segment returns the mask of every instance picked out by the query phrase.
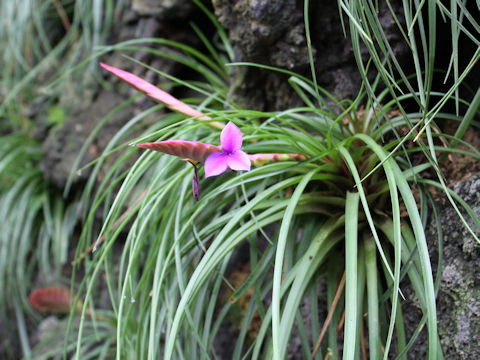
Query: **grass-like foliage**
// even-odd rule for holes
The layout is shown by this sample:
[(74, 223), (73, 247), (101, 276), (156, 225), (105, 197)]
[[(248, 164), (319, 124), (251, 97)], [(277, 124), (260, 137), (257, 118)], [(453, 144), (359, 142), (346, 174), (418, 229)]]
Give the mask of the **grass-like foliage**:
[[(461, 141), (459, 137), (431, 131), (432, 123), (417, 121), (425, 117), (425, 109), (408, 113), (402, 106), (404, 102), (423, 97), (425, 88), (391, 99), (392, 86), (380, 89), (382, 74), (353, 100), (339, 101), (305, 77), (290, 73), (290, 81), (306, 106), (278, 112), (262, 112), (238, 108), (227, 101), (226, 70), (223, 55), (215, 52), (210, 60), (189, 47), (169, 43), (184, 63), (205, 76), (203, 83), (170, 78), (174, 84), (187, 86), (199, 93), (200, 97), (187, 99), (191, 106), (170, 103), (152, 87), (117, 71), (117, 75), (177, 112), (195, 105), (198, 117), (190, 117), (175, 112), (160, 116), (132, 145), (148, 142), (163, 142), (150, 148), (160, 150), (180, 141), (220, 145), (221, 124), (235, 123), (243, 134), (243, 150), (254, 158), (255, 154), (298, 154), (302, 156), (272, 156), (266, 161), (251, 162), (255, 166), (248, 172), (229, 172), (206, 179), (200, 163), (199, 201), (195, 200), (190, 187), (197, 174), (189, 163), (154, 151), (122, 146), (122, 139), (162, 104), (137, 116), (114, 138), (102, 157), (93, 166), (93, 179), (101, 169), (105, 158), (114, 150), (122, 150), (116, 162), (106, 170), (101, 183), (96, 189), (92, 179), (82, 199), (91, 209), (85, 213), (83, 232), (77, 250), (75, 265), (83, 264), (85, 274), (78, 290), (86, 293), (77, 339), (76, 357), (81, 358), (87, 311), (95, 319), (95, 299), (99, 289), (107, 289), (116, 327), (112, 349), (117, 358), (166, 359), (209, 359), (217, 357), (214, 344), (225, 323), (232, 322), (232, 359), (285, 359), (289, 350), (293, 332), (300, 341), (303, 358), (364, 358), (368, 352), (370, 359), (398, 357), (404, 359), (421, 331), (428, 331), (428, 359), (442, 358), (437, 326), (435, 298), (441, 271), (441, 247), (435, 279), (425, 235), (426, 219), (437, 210), (428, 187), (445, 188), (436, 157), (442, 153), (465, 152), (447, 144)], [(403, 288), (413, 290), (422, 310), (416, 329), (405, 330), (401, 301)], [(435, 118), (458, 122), (460, 129), (472, 120), (478, 100), (474, 100), (464, 118), (436, 111)], [(248, 270), (241, 264), (232, 263), (237, 250), (248, 253)], [(100, 209), (104, 209), (102, 230), (94, 236), (94, 220)], [(243, 268), (243, 281), (236, 283), (231, 280), (231, 267)], [(455, 101), (455, 95), (433, 93), (427, 86), (428, 96)], [(440, 175), (438, 181), (424, 180), (421, 175), (427, 170)], [(468, 206), (461, 202), (478, 227), (479, 221)], [(134, 154), (141, 154), (130, 167), (124, 166)], [(329, 315), (320, 323), (319, 312), (325, 312)], [(422, 124), (428, 125), (423, 133), (417, 132)], [(470, 155), (478, 159), (480, 154), (472, 149)], [(326, 293), (319, 291), (321, 284), (326, 284)], [(319, 304), (326, 300), (326, 309), (319, 309)], [(437, 221), (440, 247), (441, 228)], [(170, 146), (167, 153), (176, 155)]]
[[(0, 285), (2, 289), (0, 300), (0, 313), (4, 326), (17, 331), (14, 337), (4, 339), (2, 345), (4, 353), (14, 352), (14, 344), (10, 343), (11, 339), (18, 338), (24, 355), (30, 354), (30, 347), (28, 335), (28, 324), (41, 318), (34, 312), (28, 301), (28, 295), (34, 285), (63, 282), (69, 282), (62, 273), (62, 266), (67, 263), (70, 238), (77, 220), (78, 203), (74, 201), (69, 205), (65, 204), (60, 194), (50, 190), (38, 166), (41, 155), (40, 146), (26, 136), (15, 134), (0, 137), (0, 149), (5, 155), (0, 162), (0, 208), (1, 218), (0, 223), (2, 230), (0, 237)], [(42, 278), (41, 283), (35, 282)]]
[[(0, 2), (2, 21), (0, 28), (0, 51), (2, 55), (0, 82), (0, 148), (2, 152), (0, 163), (0, 223), (2, 230), (0, 236), (0, 320), (1, 326), (0, 357), (7, 359), (33, 356), (31, 349), (32, 329), (43, 319), (32, 307), (28, 300), (28, 295), (35, 287), (68, 284), (69, 275), (64, 272), (68, 260), (73, 230), (78, 221), (79, 205), (73, 193), (68, 199), (62, 197), (61, 192), (50, 187), (39, 168), (43, 149), (33, 138), (38, 129), (61, 124), (67, 117), (64, 110), (58, 105), (60, 96), (77, 96), (84, 86), (91, 85), (97, 70), (93, 64), (85, 61), (106, 38), (116, 9), (122, 4), (110, 0), (90, 1), (49, 1), (21, 0)], [(82, 67), (83, 72), (73, 72), (77, 67)], [(58, 334), (54, 334), (53, 340), (58, 342)]]
[[(427, 220), (437, 218), (438, 210), (430, 189), (442, 188), (467, 228), (460, 206), (480, 229), (479, 218), (447, 185), (439, 163), (455, 152), (479, 160), (480, 153), (461, 139), (479, 111), (480, 90), (474, 89), (471, 102), (461, 99), (459, 90), (480, 55), (479, 24), (462, 2), (403, 2), (403, 15), (391, 12), (411, 56), (414, 74), (404, 73), (381, 26), (375, 1), (338, 1), (342, 23), (348, 30), (363, 83), (356, 100), (339, 100), (316, 84), (309, 28), (309, 1), (305, 0), (305, 22), (313, 80), (288, 71), (257, 64), (235, 63), (227, 35), (200, 1), (195, 0), (218, 29), (213, 45), (197, 26), (193, 26), (208, 53), (165, 39), (137, 39), (103, 48), (96, 47), (105, 38), (115, 9), (114, 1), (0, 1), (0, 12), (9, 18), (9, 26), (0, 29), (3, 58), (0, 117), (11, 120), (0, 124), (0, 148), (5, 155), (0, 161), (0, 309), (3, 320), (14, 316), (24, 357), (40, 359), (71, 357), (78, 359), (213, 359), (218, 358), (216, 340), (229, 331), (231, 359), (285, 359), (290, 351), (305, 359), (405, 358), (421, 332), (427, 332), (429, 360), (443, 358), (437, 329), (436, 298), (442, 270), (442, 233), (437, 219), (438, 257), (432, 261), (425, 231)], [(142, 64), (172, 81), (164, 86), (185, 87), (197, 95), (181, 101), (134, 76), (103, 66), (161, 103), (135, 116), (115, 135), (101, 157), (91, 164), (91, 175), (81, 198), (83, 221), (75, 254), (70, 291), (59, 287), (78, 213), (75, 201), (70, 206), (46, 184), (39, 169), (39, 145), (15, 130), (29, 128), (24, 102), (57, 101), (60, 92), (71, 90), (73, 70), (84, 65), (94, 47), (98, 57), (110, 51), (144, 51), (176, 61), (197, 73), (196, 80), (178, 79)], [(304, 106), (271, 113), (240, 108), (228, 98), (229, 66), (255, 66), (265, 71), (278, 71), (289, 76), (289, 82)], [(40, 308), (52, 306), (65, 312), (71, 300), (71, 316), (60, 320), (52, 333), (30, 350), (27, 326), (41, 318), (28, 304), (28, 290), (37, 277), (53, 281), (56, 288), (42, 289), (30, 300)], [(204, 161), (228, 148), (250, 154), (251, 170), (238, 172), (216, 168), (205, 176)], [(436, 70), (437, 14), (451, 26), (452, 59), (446, 75)], [(416, 324), (404, 322), (402, 303), (403, 293), (414, 294), (423, 313)], [(458, 39), (466, 39), (477, 47), (463, 69)], [(231, 122), (242, 132), (243, 148), (238, 147), (238, 133), (229, 141), (220, 141), (225, 126)], [(434, 86), (436, 76), (446, 77), (449, 89), (440, 93)], [(456, 133), (448, 135), (442, 131), (441, 122), (458, 123)], [(249, 169), (242, 152), (242, 167), (225, 160), (232, 170)], [(445, 113), (445, 104), (454, 104), (455, 114)], [(73, 198), (70, 180), (64, 193)], [(169, 155), (190, 158), (190, 162)], [(79, 155), (86, 151), (89, 139)]]

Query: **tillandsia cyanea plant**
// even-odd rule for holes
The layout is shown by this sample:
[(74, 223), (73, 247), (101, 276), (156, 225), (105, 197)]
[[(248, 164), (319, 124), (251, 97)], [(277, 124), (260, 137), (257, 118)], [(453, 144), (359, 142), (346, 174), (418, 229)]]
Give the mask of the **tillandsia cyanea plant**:
[[(115, 338), (116, 358), (210, 359), (218, 356), (214, 340), (222, 334), (226, 322), (235, 320), (231, 359), (285, 359), (288, 353), (307, 359), (352, 359), (405, 358), (421, 331), (428, 333), (428, 359), (442, 359), (437, 326), (435, 297), (441, 273), (441, 255), (434, 281), (424, 228), (431, 209), (434, 218), (438, 211), (427, 187), (443, 184), (421, 177), (426, 170), (439, 170), (435, 152), (462, 152), (448, 144), (449, 137), (441, 133), (431, 134), (428, 128), (418, 136), (421, 113), (397, 110), (403, 101), (418, 97), (418, 92), (389, 102), (388, 91), (378, 91), (374, 82), (369, 89), (376, 97), (366, 97), (364, 91), (353, 101), (338, 101), (311, 80), (290, 72), (290, 83), (305, 102), (305, 107), (271, 113), (240, 109), (226, 100), (227, 88), (221, 87), (222, 80), (212, 76), (212, 69), (226, 75), (225, 63), (214, 64), (187, 49), (199, 61), (192, 63), (207, 80), (202, 84), (188, 84), (204, 96), (191, 100), (197, 104), (197, 110), (134, 75), (107, 65), (103, 67), (176, 112), (163, 115), (135, 144), (202, 164), (206, 169), (206, 179), (199, 180), (197, 171), (193, 174), (194, 195), (201, 181), (202, 195), (197, 203), (190, 196), (189, 165), (145, 150), (132, 167), (125, 171), (121, 166), (136, 149), (129, 147), (107, 174), (93, 200), (78, 249), (79, 254), (94, 245), (93, 262), (86, 258), (86, 276), (80, 288), (87, 287), (84, 313), (103, 272), (117, 320)], [(411, 288), (422, 310), (416, 329), (404, 329), (402, 290)], [(240, 284), (235, 284), (230, 276), (235, 251), (242, 243), (248, 248), (248, 268)], [(228, 159), (239, 149), (239, 131), (243, 141), (243, 148), (253, 166), (249, 171), (219, 174), (229, 165)], [(101, 205), (108, 209), (101, 232), (95, 241), (90, 232), (96, 211)], [(232, 122), (240, 129), (220, 147), (214, 144)], [(114, 248), (121, 234), (126, 234), (118, 266)], [(470, 122), (477, 110), (474, 101), (462, 121)], [(460, 122), (459, 116), (437, 113), (438, 117)], [(78, 333), (77, 354), (79, 359), (83, 333)], [(465, 207), (478, 227), (480, 222), (470, 208)], [(215, 166), (210, 169), (206, 164), (212, 154)], [(429, 151), (431, 137), (436, 141), (434, 151)], [(300, 348), (295, 347), (292, 334), (301, 342)], [(479, 160), (479, 152), (471, 149), (470, 155)], [(441, 228), (437, 222), (438, 240), (441, 247)], [(397, 134), (405, 129), (410, 129), (404, 138)], [(117, 137), (109, 149), (119, 143)], [(326, 319), (317, 314), (327, 312)], [(159, 141), (144, 143), (153, 138)]]
[[(252, 161), (259, 166), (269, 161), (281, 161), (293, 159), (301, 160), (308, 158), (300, 154), (257, 154), (249, 155), (241, 150), (243, 139), (241, 131), (231, 120), (225, 127), (220, 123), (211, 121), (210, 125), (219, 128), (223, 128), (220, 137), (221, 147), (214, 145), (197, 141), (169, 140), (165, 141), (137, 144), (138, 147), (149, 149), (177, 156), (192, 163), (195, 172), (192, 184), (194, 197), (198, 200), (199, 194), (199, 187), (197, 169), (197, 164), (205, 165), (205, 177), (218, 176), (229, 169), (237, 171), (250, 171)], [(101, 63), (102, 67), (151, 97), (163, 103), (171, 109), (192, 117), (196, 117), (200, 120), (211, 120), (211, 118), (185, 104), (157, 87), (134, 75), (123, 70)]]
[[(395, 355), (404, 359), (421, 331), (428, 331), (428, 358), (441, 358), (436, 317), (435, 294), (440, 276), (433, 280), (424, 227), (429, 204), (436, 209), (426, 185), (435, 183), (421, 178), (421, 173), (433, 166), (429, 161), (412, 167), (408, 156), (423, 156), (424, 146), (422, 138), (413, 143), (415, 129), (402, 139), (394, 135), (396, 130), (415, 122), (419, 114), (400, 114), (391, 102), (381, 107), (368, 101), (361, 107), (362, 95), (353, 102), (336, 102), (339, 114), (321, 97), (316, 98), (329, 112), (312, 107), (296, 109), (283, 113), (216, 110), (208, 114), (191, 109), (189, 105), (164, 95), (142, 79), (118, 69), (103, 65), (108, 70), (142, 91), (194, 120), (157, 129), (154, 135), (161, 138), (172, 133), (191, 140), (164, 140), (148, 143), (140, 142), (138, 146), (187, 159), (195, 165), (204, 164), (206, 179), (202, 181), (202, 196), (196, 205), (186, 193), (188, 168), (146, 151), (126, 176), (106, 220), (102, 239), (107, 239), (95, 257), (100, 260), (90, 270), (97, 273), (111, 254), (110, 248), (127, 222), (134, 219), (127, 237), (120, 271), (123, 275), (111, 300), (117, 312), (117, 358), (129, 355), (145, 358), (210, 358), (216, 354), (213, 339), (218, 336), (222, 323), (233, 313), (242, 313), (231, 358), (283, 359), (291, 349), (290, 340), (294, 328), (302, 343), (302, 357), (320, 359), (328, 353), (330, 357), (352, 359), (368, 352), (371, 359)], [(226, 273), (233, 252), (243, 241), (250, 245), (250, 270), (240, 287), (232, 287)], [(415, 330), (407, 339), (402, 312), (402, 287), (413, 288), (423, 313)], [(320, 324), (318, 304), (321, 297), (317, 286), (326, 281), (328, 317)], [(233, 176), (219, 175), (229, 167), (235, 170), (248, 170), (251, 162), (256, 168)], [(315, 94), (313, 83), (304, 78), (295, 77), (309, 93)], [(244, 309), (236, 303), (249, 292), (253, 292)], [(339, 350), (338, 329), (343, 329), (343, 351)], [(211, 144), (221, 128), (221, 147)], [(196, 171), (193, 178), (194, 193), (198, 193), (199, 179)], [(299, 311), (302, 303), (311, 307), (307, 317)], [(230, 301), (221, 302), (222, 293), (230, 293)], [(126, 206), (132, 196), (140, 200)], [(438, 150), (455, 151), (445, 145)], [(234, 122), (242, 125), (244, 135)], [(410, 147), (400, 151), (407, 141)], [(146, 189), (139, 196), (138, 187)], [(220, 119), (229, 121), (225, 127)]]

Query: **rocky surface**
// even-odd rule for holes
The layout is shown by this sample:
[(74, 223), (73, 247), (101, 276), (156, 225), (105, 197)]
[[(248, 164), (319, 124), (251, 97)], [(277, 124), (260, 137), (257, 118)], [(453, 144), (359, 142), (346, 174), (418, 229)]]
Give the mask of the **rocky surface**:
[[(118, 96), (113, 92), (102, 91), (94, 101), (83, 108), (72, 113), (71, 119), (67, 120), (64, 125), (49, 132), (47, 139), (43, 142), (43, 148), (45, 155), (40, 166), (46, 177), (50, 182), (59, 188), (64, 188), (67, 180), (72, 170), (72, 166), (80, 155), (81, 149), (96, 126), (105, 116), (122, 103), (125, 99)], [(107, 145), (109, 140), (132, 116), (132, 110), (124, 109), (113, 116), (102, 129), (96, 138), (87, 148), (84, 156), (81, 157), (81, 161), (78, 167), (82, 167), (95, 159), (101, 155), (101, 150)], [(88, 179), (89, 171), (82, 171), (84, 172), (74, 174), (74, 181), (82, 181)]]
[[(445, 196), (440, 199), (441, 207), (439, 221), (442, 227), (443, 239), (443, 255), (441, 271), (441, 280), (437, 300), (437, 323), (444, 359), (452, 359), (467, 360), (480, 358), (480, 348), (479, 344), (480, 332), (480, 275), (477, 270), (480, 253), (480, 245), (460, 220)], [(480, 217), (480, 174), (465, 181), (458, 182), (454, 187), (454, 191), (465, 200), (474, 211), (476, 215)], [(405, 288), (406, 301), (402, 301), (402, 308), (407, 326), (407, 336), (411, 335), (416, 328), (422, 316), (418, 300), (409, 287)], [(438, 265), (438, 237), (435, 219), (431, 217), (427, 230), (427, 237), (432, 265), (434, 272)], [(422, 359), (427, 357), (427, 331), (422, 331), (413, 346), (409, 354), (408, 359)], [(464, 213), (470, 227), (476, 229), (470, 218)], [(476, 236), (480, 235), (477, 229)]]
[[(480, 359), (480, 274), (478, 270), (478, 260), (480, 256), (480, 245), (463, 224), (459, 221), (458, 216), (453, 208), (447, 204), (440, 214), (444, 237), (443, 262), (443, 269), (437, 306), (439, 332), (445, 359)], [(465, 181), (459, 182), (454, 188), (455, 192), (463, 198), (473, 209), (477, 217), (480, 217), (480, 175)], [(475, 229), (474, 223), (466, 216), (467, 221), (471, 227)], [(477, 229), (476, 236), (480, 235)]]
[[(244, 62), (254, 62), (286, 69), (310, 77), (310, 69), (303, 14), (303, 1), (287, 0), (270, 1), (266, 0), (213, 0), (215, 13), (224, 28), (228, 30), (230, 39), (235, 52), (235, 61)], [(311, 36), (313, 56), (319, 85), (323, 87), (340, 99), (356, 97), (361, 82), (352, 49), (351, 40), (344, 33), (339, 17), (338, 3), (325, 1), (323, 2), (312, 2), (310, 11)], [(234, 67), (230, 94), (233, 101), (245, 107), (260, 110), (278, 110), (302, 104), (294, 92), (287, 82), (288, 76), (265, 70), (249, 67)], [(401, 36), (390, 12), (383, 3), (380, 7), (380, 21), (397, 57), (402, 57), (406, 52), (406, 48), (401, 42)], [(398, 10), (400, 4), (393, 1), (392, 6), (394, 10)]]

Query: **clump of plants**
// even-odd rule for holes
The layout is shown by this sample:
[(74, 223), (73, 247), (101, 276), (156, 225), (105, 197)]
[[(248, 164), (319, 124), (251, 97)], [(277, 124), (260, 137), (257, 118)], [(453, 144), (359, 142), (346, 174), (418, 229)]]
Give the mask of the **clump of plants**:
[(30, 323), (40, 321), (40, 316), (33, 310), (28, 301), (28, 295), (33, 288), (51, 283), (68, 282), (68, 278), (63, 277), (62, 268), (67, 263), (69, 240), (77, 220), (76, 216), (78, 204), (73, 200), (71, 204), (65, 204), (60, 194), (50, 188), (38, 166), (42, 156), (39, 144), (26, 135), (18, 132), (0, 136), (0, 148), (5, 155), (0, 162), (0, 224), (3, 230), (0, 236), (0, 284), (2, 291), (0, 298), (0, 318), (6, 329), (14, 329), (12, 337), (6, 335), (3, 339), (0, 354), (6, 358), (13, 358), (20, 348), (26, 356), (31, 354), (29, 339)]
[[(69, 281), (69, 273), (65, 269), (72, 246), (71, 241), (78, 219), (79, 205), (74, 190), (66, 198), (46, 180), (39, 166), (44, 154), (38, 138), (44, 137), (50, 128), (61, 125), (68, 119), (66, 102), (69, 106), (86, 87), (92, 85), (96, 71), (95, 66), (86, 67), (95, 48), (105, 42), (111, 27), (113, 16), (121, 10), (122, 4), (109, 0), (104, 0), (86, 3), (71, 1), (55, 1), (40, 2), (29, 0), (22, 0), (16, 2), (6, 1), (0, 2), (0, 13), (5, 21), (0, 29), (0, 51), (3, 55), (0, 80), (0, 148), (2, 152), (0, 163), (0, 225), (2, 229), (0, 236), (0, 316), (0, 359), (32, 358), (41, 359), (40, 354), (33, 349), (36, 335), (49, 333), (38, 329), (42, 318), (28, 300), (29, 293), (39, 287), (67, 285)], [(58, 350), (52, 343), (58, 342), (59, 334), (54, 334), (46, 346)]]
[[(111, 347), (117, 358), (209, 359), (218, 357), (215, 342), (231, 313), (239, 319), (233, 304), (248, 292), (250, 298), (231, 339), (231, 359), (284, 359), (290, 351), (299, 351), (304, 359), (405, 358), (421, 331), (428, 333), (428, 359), (442, 358), (436, 319), (436, 298), (441, 274), (441, 226), (436, 220), (439, 248), (434, 271), (425, 234), (426, 218), (437, 217), (437, 207), (430, 192), (431, 186), (443, 189), (455, 207), (460, 203), (478, 227), (480, 223), (472, 210), (447, 188), (437, 163), (449, 153), (466, 151), (455, 148), (476, 114), (480, 97), (477, 92), (464, 117), (440, 112), (446, 101), (459, 102), (455, 89), (444, 94), (431, 92), (431, 65), (425, 87), (415, 92), (404, 73), (397, 82), (387, 60), (384, 70), (376, 48), (368, 48), (379, 74), (371, 83), (359, 59), (365, 86), (355, 100), (338, 100), (317, 85), (313, 71), (312, 80), (284, 70), (272, 69), (285, 73), (305, 106), (276, 112), (263, 112), (238, 108), (227, 96), (228, 57), (232, 52), (222, 28), (218, 27), (223, 53), (218, 53), (210, 45), (211, 59), (182, 44), (167, 42), (180, 53), (174, 56), (204, 77), (204, 82), (180, 80), (149, 67), (175, 84), (186, 86), (200, 95), (181, 101), (135, 75), (104, 64), (104, 68), (160, 103), (131, 120), (114, 139), (92, 168), (93, 179), (111, 151), (123, 149), (117, 161), (109, 168), (96, 190), (92, 179), (83, 198), (88, 207), (74, 265), (84, 264), (85, 273), (78, 290), (86, 294), (77, 336), (76, 357), (80, 357), (86, 311), (94, 314), (95, 290), (107, 287), (116, 329)], [(241, 285), (233, 286), (228, 279), (234, 253), (241, 244), (247, 244), (250, 270)], [(350, 17), (355, 50), (359, 54), (359, 38), (370, 39), (361, 26), (371, 26), (370, 6), (365, 19), (359, 9), (341, 4)], [(405, 329), (402, 305), (405, 289), (411, 289), (423, 313), (414, 329)], [(165, 107), (174, 110), (149, 121), (150, 128), (126, 147), (121, 140), (148, 116)], [(458, 121), (458, 129), (454, 136), (439, 132), (436, 120)], [(94, 219), (100, 208), (105, 208), (101, 231), (94, 233)], [(419, 101), (419, 112), (408, 112), (405, 101)], [(411, 92), (398, 97), (396, 90), (405, 84)], [(437, 95), (440, 101), (428, 112), (428, 101)], [(292, 348), (292, 335), (300, 339), (301, 349)], [(123, 166), (135, 154), (140, 154), (132, 167)], [(220, 300), (229, 286), (230, 302)], [(439, 180), (423, 179), (427, 170)], [(468, 155), (478, 159), (480, 153), (472, 148)], [(318, 308), (326, 296), (326, 309)], [(263, 66), (252, 64), (229, 64), (235, 66)], [(124, 44), (128, 50), (139, 42)], [(416, 78), (423, 85), (420, 68)], [(318, 291), (326, 283), (326, 295)], [(379, 89), (382, 78), (387, 90)], [(300, 307), (309, 307), (307, 316)], [(325, 320), (317, 314), (327, 312)], [(252, 326), (256, 336), (251, 340)]]
[[(416, 119), (418, 115), (399, 112), (393, 101), (384, 105), (365, 100), (363, 93), (354, 101), (338, 101), (315, 96), (310, 100), (305, 93), (316, 94), (314, 82), (296, 76), (302, 84), (307, 107), (275, 113), (240, 110), (221, 110), (212, 103), (201, 113), (136, 76), (107, 65), (101, 65), (149, 96), (188, 117), (184, 120), (175, 113), (168, 114), (135, 145), (181, 158), (144, 151), (133, 167), (116, 180), (122, 182), (108, 213), (94, 253), (93, 262), (88, 266), (87, 304), (100, 271), (104, 271), (117, 321), (117, 352), (118, 356), (208, 358), (215, 355), (214, 341), (233, 304), (219, 301), (223, 286), (229, 286), (226, 270), (233, 252), (242, 243), (248, 243), (251, 270), (241, 286), (232, 289), (232, 302), (254, 289), (235, 338), (233, 358), (249, 357), (283, 359), (287, 354), (293, 330), (301, 338), (303, 358), (343, 357), (352, 359), (368, 352), (371, 358), (395, 355), (403, 359), (421, 331), (428, 331), (428, 358), (435, 359), (441, 356), (437, 328), (435, 299), (439, 278), (434, 279), (424, 228), (429, 212), (435, 205), (427, 188), (435, 182), (422, 180), (422, 173), (436, 165), (430, 158)], [(407, 337), (402, 312), (402, 288), (413, 288), (423, 313), (413, 334)], [(119, 269), (112, 269), (112, 250), (126, 223), (130, 224), (121, 255)], [(322, 324), (318, 316), (319, 285), (323, 280), (327, 285), (327, 317)], [(247, 342), (247, 329), (258, 314), (262, 321), (254, 342)], [(311, 307), (308, 317), (299, 311), (306, 298)], [(405, 137), (397, 136), (401, 128), (412, 128)], [(456, 149), (438, 145), (436, 151), (451, 152)], [(159, 141), (144, 142), (146, 138)]]

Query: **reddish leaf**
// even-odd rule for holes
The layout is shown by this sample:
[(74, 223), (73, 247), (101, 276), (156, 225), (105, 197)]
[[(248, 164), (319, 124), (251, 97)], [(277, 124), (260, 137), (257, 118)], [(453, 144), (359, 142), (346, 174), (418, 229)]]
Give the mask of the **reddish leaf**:
[(157, 151), (182, 158), (193, 160), (197, 162), (204, 163), (206, 158), (211, 154), (215, 152), (220, 152), (222, 151), (220, 147), (213, 145), (195, 141), (171, 140), (167, 141), (156, 142), (140, 144), (136, 146)]

